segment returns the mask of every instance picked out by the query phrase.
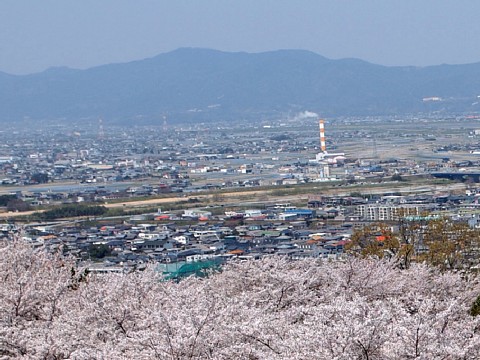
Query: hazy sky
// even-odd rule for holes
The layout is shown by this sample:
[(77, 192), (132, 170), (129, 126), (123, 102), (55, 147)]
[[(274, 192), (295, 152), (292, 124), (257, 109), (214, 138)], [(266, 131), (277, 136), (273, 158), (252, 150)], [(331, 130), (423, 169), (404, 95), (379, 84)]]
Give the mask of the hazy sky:
[(228, 51), (241, 51), (254, 52), (291, 48), (310, 50), (330, 58), (356, 57), (375, 63), (387, 65), (428, 65), (446, 63), (467, 63), (480, 61), (480, 1), (470, 0), (0, 0), (0, 71), (12, 73), (31, 73), (53, 66), (67, 66), (75, 68), (84, 68), (107, 63), (127, 61), (149, 57), (181, 47), (205, 47)]

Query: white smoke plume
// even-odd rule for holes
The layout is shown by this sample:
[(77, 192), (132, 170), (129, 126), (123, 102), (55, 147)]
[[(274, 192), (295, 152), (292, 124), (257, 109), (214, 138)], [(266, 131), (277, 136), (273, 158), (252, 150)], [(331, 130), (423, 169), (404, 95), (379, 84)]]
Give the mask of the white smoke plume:
[(317, 118), (320, 116), (317, 113), (309, 111), (305, 111), (300, 113), (295, 116), (295, 119), (301, 120), (302, 119), (313, 118)]

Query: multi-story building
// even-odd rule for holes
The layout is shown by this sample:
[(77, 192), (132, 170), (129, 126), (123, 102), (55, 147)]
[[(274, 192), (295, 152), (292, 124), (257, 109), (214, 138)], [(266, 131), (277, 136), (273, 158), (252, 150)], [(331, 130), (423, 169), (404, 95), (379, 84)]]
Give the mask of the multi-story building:
[(357, 205), (355, 211), (355, 215), (364, 220), (373, 221), (381, 221), (398, 220), (402, 216), (417, 216), (430, 210), (431, 210), (431, 206), (427, 204), (397, 204), (399, 205), (391, 204), (363, 204), (361, 205)]

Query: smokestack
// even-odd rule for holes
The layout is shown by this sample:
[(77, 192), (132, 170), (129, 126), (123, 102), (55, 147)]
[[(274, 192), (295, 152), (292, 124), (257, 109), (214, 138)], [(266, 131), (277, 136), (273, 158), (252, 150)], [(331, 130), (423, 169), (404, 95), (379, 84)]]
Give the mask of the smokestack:
[(319, 120), (320, 139), (320, 143), (322, 152), (326, 152), (326, 146), (325, 135), (324, 124), (324, 120), (322, 119)]
[(105, 136), (104, 128), (103, 124), (103, 120), (100, 118), (98, 121), (98, 138), (99, 140), (103, 140)]
[(167, 117), (165, 116), (163, 116), (163, 130), (165, 133), (168, 129), (167, 124)]

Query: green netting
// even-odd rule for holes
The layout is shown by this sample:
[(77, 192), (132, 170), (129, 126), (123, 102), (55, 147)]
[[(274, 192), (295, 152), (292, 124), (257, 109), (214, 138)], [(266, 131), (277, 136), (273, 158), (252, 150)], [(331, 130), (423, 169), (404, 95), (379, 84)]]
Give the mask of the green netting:
[(177, 271), (165, 272), (163, 273), (166, 280), (179, 280), (183, 278), (191, 276), (204, 277), (208, 276), (211, 273), (220, 270), (221, 260), (211, 260), (191, 262), (185, 263), (179, 267)]

